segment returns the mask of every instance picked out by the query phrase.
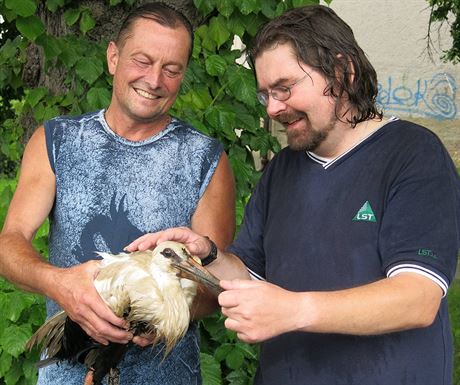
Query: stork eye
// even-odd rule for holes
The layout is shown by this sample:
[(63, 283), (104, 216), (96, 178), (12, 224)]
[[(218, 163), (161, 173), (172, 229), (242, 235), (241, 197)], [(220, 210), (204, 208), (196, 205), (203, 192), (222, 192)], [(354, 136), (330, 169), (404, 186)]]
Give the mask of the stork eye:
[(175, 252), (171, 249), (169, 248), (165, 248), (164, 250), (160, 252), (165, 258), (172, 258), (177, 256)]

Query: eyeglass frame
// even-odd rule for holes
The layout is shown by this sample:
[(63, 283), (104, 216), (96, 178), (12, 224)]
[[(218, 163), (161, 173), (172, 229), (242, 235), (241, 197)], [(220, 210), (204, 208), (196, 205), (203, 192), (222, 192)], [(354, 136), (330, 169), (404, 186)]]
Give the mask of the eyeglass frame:
[[(280, 101), (284, 101), (288, 100), (291, 96), (291, 92), (292, 88), (303, 81), (306, 77), (310, 75), (308, 72), (304, 76), (288, 86), (277, 86), (267, 91), (258, 91), (256, 94), (258, 100), (263, 106), (267, 106), (270, 95), (274, 99)], [(274, 91), (278, 91), (286, 95), (281, 97), (274, 95)]]

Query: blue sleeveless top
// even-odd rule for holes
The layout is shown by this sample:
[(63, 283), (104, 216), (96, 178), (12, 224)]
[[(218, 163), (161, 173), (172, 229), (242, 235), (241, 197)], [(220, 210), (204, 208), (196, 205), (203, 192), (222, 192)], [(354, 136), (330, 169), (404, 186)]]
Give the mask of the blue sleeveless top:
[[(189, 125), (175, 118), (163, 131), (145, 140), (134, 142), (119, 136), (109, 129), (102, 110), (77, 117), (59, 117), (45, 122), (46, 143), (51, 167), (56, 176), (56, 198), (50, 217), (49, 260), (54, 266), (67, 267), (96, 258), (95, 251), (118, 253), (129, 243), (143, 234), (177, 226), (190, 226), (192, 216), (215, 170), (223, 150), (222, 145), (216, 140), (205, 136)], [(193, 324), (188, 333), (164, 361), (161, 344), (156, 349), (132, 347), (120, 366), (122, 383), (138, 384), (199, 383), (199, 351), (196, 328)], [(49, 373), (49, 383), (57, 384), (59, 370), (66, 385), (83, 382), (73, 377), (81, 377), (86, 370), (77, 366), (82, 375), (72, 371), (76, 368), (62, 365), (49, 367), (44, 371)], [(48, 316), (60, 310), (55, 302), (47, 300)], [(129, 370), (123, 367), (128, 361), (132, 365)], [(39, 377), (46, 378), (46, 374), (41, 372)]]

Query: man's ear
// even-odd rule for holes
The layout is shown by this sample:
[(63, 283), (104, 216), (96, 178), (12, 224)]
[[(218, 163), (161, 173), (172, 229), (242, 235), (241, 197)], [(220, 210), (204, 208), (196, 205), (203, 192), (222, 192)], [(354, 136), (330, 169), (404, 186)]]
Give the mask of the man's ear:
[(107, 62), (109, 73), (114, 76), (118, 62), (119, 56), (119, 50), (115, 42), (111, 41), (110, 41), (107, 48)]
[(337, 54), (337, 58), (340, 65), (336, 67), (336, 79), (342, 86), (344, 82), (348, 82), (349, 85), (353, 84), (355, 77), (355, 72), (354, 65), (351, 59), (341, 54)]

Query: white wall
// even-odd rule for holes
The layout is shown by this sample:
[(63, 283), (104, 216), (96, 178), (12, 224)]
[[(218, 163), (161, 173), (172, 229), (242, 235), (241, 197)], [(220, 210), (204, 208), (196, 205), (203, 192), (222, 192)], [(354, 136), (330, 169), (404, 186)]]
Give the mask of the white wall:
[(387, 115), (395, 115), (421, 123), (436, 132), (444, 142), (455, 161), (460, 167), (460, 130), (459, 126), (460, 114), (460, 96), (457, 88), (460, 77), (460, 64), (443, 63), (440, 58), (441, 52), (451, 46), (451, 40), (447, 24), (440, 29), (438, 24), (431, 29), (436, 51), (432, 61), (427, 53), (427, 37), (430, 11), (427, 0), (333, 0), (331, 6), (341, 18), (345, 20), (353, 30), (357, 41), (366, 53), (377, 71), (380, 88), (379, 99)]

